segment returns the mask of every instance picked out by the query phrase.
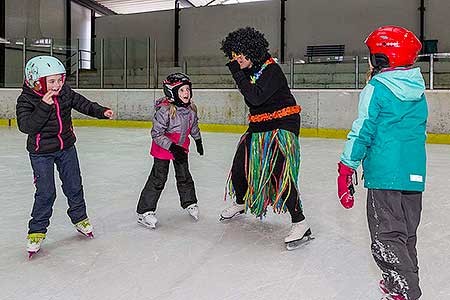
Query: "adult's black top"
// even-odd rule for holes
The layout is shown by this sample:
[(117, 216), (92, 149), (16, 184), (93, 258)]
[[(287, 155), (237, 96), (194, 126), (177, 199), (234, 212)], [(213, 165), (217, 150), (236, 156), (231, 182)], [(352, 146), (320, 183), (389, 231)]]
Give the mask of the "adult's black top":
[[(236, 60), (227, 64), (240, 91), (243, 95), (246, 104), (249, 108), (251, 116), (266, 113), (271, 113), (287, 107), (297, 105), (295, 99), (291, 93), (285, 76), (280, 66), (276, 63), (268, 65), (257, 80), (255, 84), (251, 84), (250, 77), (260, 70), (253, 68), (249, 68), (241, 70)], [(300, 128), (300, 114), (294, 114), (278, 119), (274, 119), (269, 121), (249, 123), (249, 132), (258, 132), (271, 131), (275, 129), (282, 129), (290, 131), (298, 135)]]

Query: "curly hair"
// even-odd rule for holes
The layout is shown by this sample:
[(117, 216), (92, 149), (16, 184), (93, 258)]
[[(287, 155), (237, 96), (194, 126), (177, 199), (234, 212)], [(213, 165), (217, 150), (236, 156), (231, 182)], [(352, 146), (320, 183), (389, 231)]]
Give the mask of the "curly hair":
[(250, 27), (246, 27), (244, 28), (240, 28), (234, 31), (229, 33), (225, 39), (221, 43), (221, 48), (220, 48), (229, 59), (232, 59), (232, 52), (239, 54), (243, 54), (246, 58), (251, 60), (254, 65), (260, 65), (264, 63), (268, 58), (270, 56), (268, 52), (269, 43), (264, 36), (265, 35), (254, 28)]

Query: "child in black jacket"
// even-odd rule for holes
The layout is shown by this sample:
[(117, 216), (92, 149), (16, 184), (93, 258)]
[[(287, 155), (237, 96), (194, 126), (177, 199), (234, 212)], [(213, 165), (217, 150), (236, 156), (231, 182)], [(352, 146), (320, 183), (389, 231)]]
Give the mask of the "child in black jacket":
[(34, 175), (34, 181), (36, 188), (35, 199), (29, 223), (27, 250), (30, 258), (35, 253), (39, 251), (41, 244), (46, 235), (49, 220), (52, 214), (52, 209), (56, 196), (54, 173), (54, 165), (56, 165), (62, 184), (62, 189), (68, 200), (69, 208), (67, 212), (76, 229), (85, 236), (93, 237), (92, 227), (87, 216), (79, 164), (75, 144), (76, 138), (72, 128), (71, 112), (72, 108), (84, 114), (101, 119), (113, 118), (113, 111), (87, 99), (74, 91), (64, 83), (66, 71), (62, 63), (56, 58), (49, 56), (38, 56), (29, 60), (25, 68), (25, 80), (22, 92), (17, 101), (16, 112), (19, 130), (28, 135), (27, 146)]

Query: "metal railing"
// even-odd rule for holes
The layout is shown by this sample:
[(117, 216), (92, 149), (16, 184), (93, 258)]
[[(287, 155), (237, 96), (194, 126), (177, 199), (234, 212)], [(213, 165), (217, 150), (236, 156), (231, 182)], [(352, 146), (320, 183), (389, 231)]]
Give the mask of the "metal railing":
[[(196, 88), (235, 88), (235, 84), (225, 66), (226, 59), (188, 58), (177, 64), (168, 60), (157, 59), (157, 43), (149, 38), (137, 39), (125, 38), (121, 39), (91, 39), (91, 49), (82, 49), (79, 38), (70, 43), (76, 47), (69, 46), (52, 39), (48, 39), (35, 44), (33, 40), (19, 39), (4, 46), (6, 50), (14, 50), (16, 57), (21, 52), (22, 70), (30, 56), (43, 54), (59, 56), (68, 70), (67, 78), (70, 84), (77, 88), (160, 88), (159, 84), (168, 73), (181, 71), (190, 75)], [(330, 88), (361, 89), (365, 84), (365, 79), (368, 66), (368, 56), (342, 56), (339, 60), (323, 58), (317, 62), (309, 62), (305, 59), (291, 58), (286, 64), (280, 64), (291, 88), (299, 89), (306, 88), (323, 89)], [(450, 89), (450, 79), (447, 83), (446, 78), (450, 78), (450, 52), (420, 55), (418, 63), (420, 65), (429, 89), (442, 88)], [(22, 80), (18, 78), (14, 86), (21, 86)], [(6, 75), (13, 73), (7, 70)]]
[[(450, 53), (435, 53), (431, 54), (424, 54), (420, 55), (415, 65), (420, 66), (428, 89), (432, 90), (436, 88), (443, 89), (450, 89), (450, 80), (447, 79), (450, 77)], [(314, 63), (314, 65), (320, 65), (324, 66), (349, 64), (353, 64), (353, 74), (354, 82), (352, 86), (349, 85), (345, 88), (350, 88), (359, 89), (365, 85), (365, 79), (368, 68), (368, 56), (347, 56), (338, 62), (328, 62)], [(289, 74), (287, 77), (291, 88), (302, 88), (301, 84), (297, 83), (294, 77), (303, 71), (300, 70), (307, 68), (312, 65), (305, 61), (299, 60), (291, 59), (288, 66)], [(334, 75), (343, 75), (337, 71)], [(436, 78), (440, 78), (439, 83), (436, 82)]]

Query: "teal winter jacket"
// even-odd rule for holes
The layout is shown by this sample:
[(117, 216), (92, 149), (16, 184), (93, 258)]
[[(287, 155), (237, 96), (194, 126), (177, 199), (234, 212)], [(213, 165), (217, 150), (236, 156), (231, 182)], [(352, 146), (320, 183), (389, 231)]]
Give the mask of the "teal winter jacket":
[(414, 191), (424, 191), (426, 172), (426, 151), (425, 147), (426, 135), (426, 125), (428, 113), (426, 98), (424, 93), (425, 89), (425, 84), (419, 68), (397, 68), (375, 75), (360, 93), (358, 118), (354, 121), (346, 143), (344, 151), (341, 156), (342, 163), (356, 170), (362, 161), (366, 188), (377, 189)]

